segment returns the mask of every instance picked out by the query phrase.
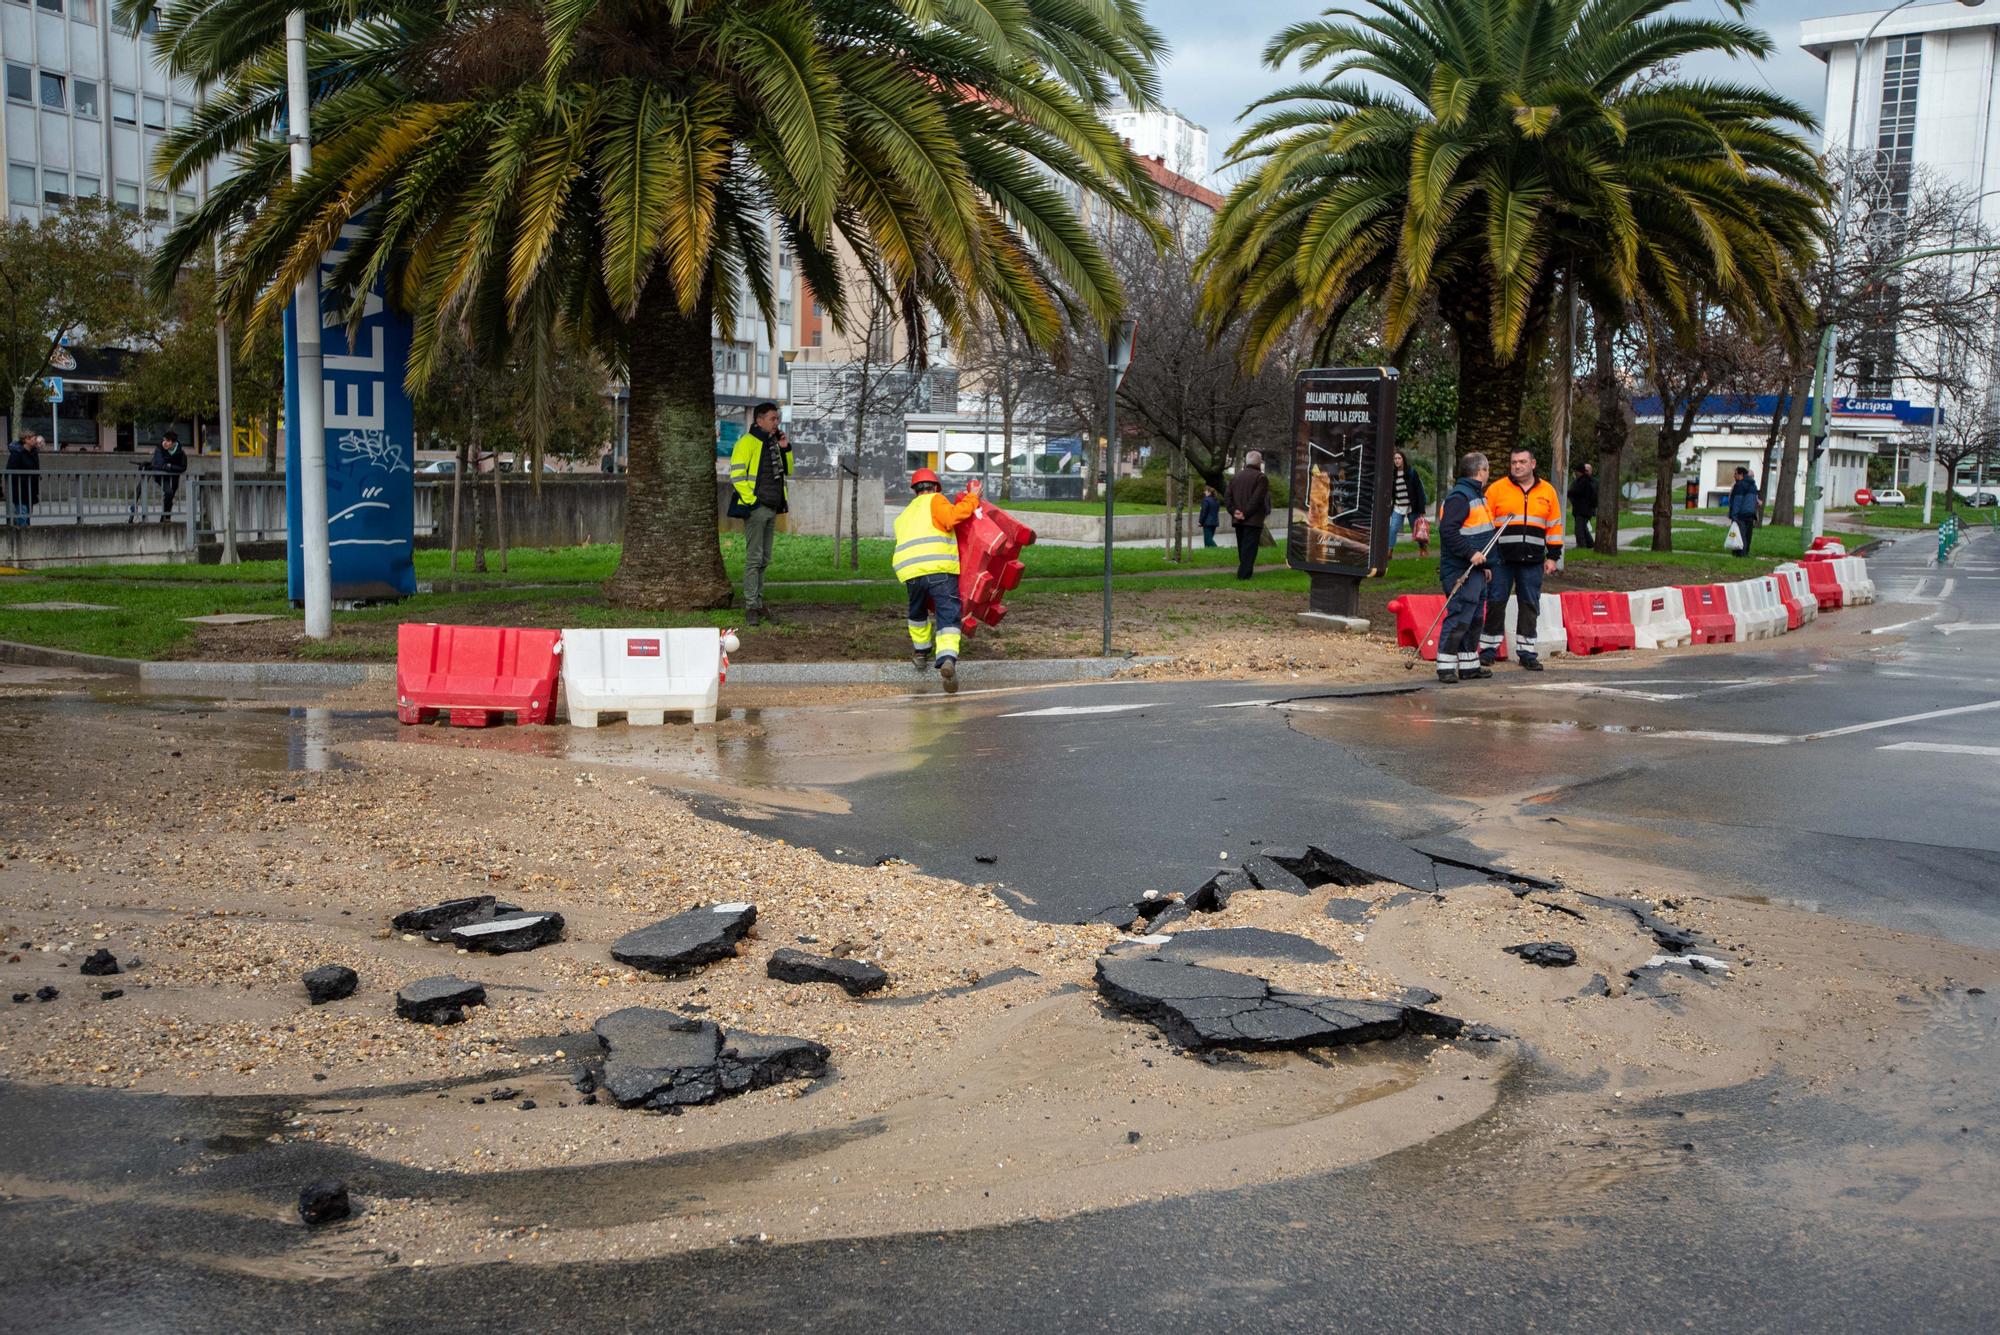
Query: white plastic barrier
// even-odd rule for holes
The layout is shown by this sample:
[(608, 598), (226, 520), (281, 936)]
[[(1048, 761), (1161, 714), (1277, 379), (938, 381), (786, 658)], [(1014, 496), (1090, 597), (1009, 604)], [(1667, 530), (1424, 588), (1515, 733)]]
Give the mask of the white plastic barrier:
[(1848, 606), (1876, 601), (1875, 584), (1867, 574), (1865, 559), (1858, 557), (1844, 556), (1835, 559), (1836, 577), (1846, 595), (1845, 602)]
[(1802, 614), (1802, 623), (1814, 620), (1820, 612), (1817, 599), (1811, 588), (1809, 578), (1803, 566), (1795, 563), (1784, 563), (1775, 569), (1774, 578), (1782, 579), (1789, 583), (1793, 599), (1798, 605)]
[[(1538, 656), (1545, 657), (1568, 653), (1567, 632), (1563, 622), (1560, 596), (1552, 593), (1542, 593), (1539, 603), (1536, 636)], [(1517, 639), (1518, 601), (1510, 597), (1505, 609), (1505, 634), (1510, 653), (1514, 652)]]
[(736, 647), (735, 637), (711, 628), (564, 630), (563, 635), (563, 681), (571, 725), (595, 728), (601, 712), (622, 712), (630, 725), (659, 726), (666, 711), (690, 711), (695, 724), (715, 722), (720, 686), (727, 669), (727, 651)]
[(1635, 647), (1642, 650), (1682, 646), (1691, 643), (1692, 631), (1680, 590), (1674, 587), (1660, 587), (1636, 591), (1629, 594), (1630, 615), (1635, 634)]
[(1756, 579), (1727, 583), (1722, 586), (1728, 609), (1737, 622), (1737, 641), (1774, 638), (1786, 632), (1788, 620), (1769, 576)]

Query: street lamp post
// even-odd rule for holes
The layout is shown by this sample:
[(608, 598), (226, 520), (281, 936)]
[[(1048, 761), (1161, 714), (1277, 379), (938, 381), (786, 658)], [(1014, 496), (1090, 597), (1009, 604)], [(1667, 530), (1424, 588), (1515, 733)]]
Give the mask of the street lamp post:
[[(328, 491), (326, 476), (319, 265), (315, 264), (294, 290), (294, 315), (298, 421), (287, 426), (299, 432), (300, 544), (305, 631), (309, 638), (323, 640), (331, 636), (331, 588)], [(286, 17), (285, 40), (287, 57), (288, 119), (291, 176), (295, 183), (308, 175), (312, 159), (305, 13), (294, 9)]]
[(1109, 656), (1112, 651), (1112, 598), (1115, 476), (1118, 462), (1117, 393), (1131, 361), (1137, 320), (1124, 319), (1117, 322), (1107, 334), (1105, 344), (1105, 363), (1107, 374), (1107, 432), (1102, 453), (1105, 482), (1102, 654)]
[[(1828, 432), (1827, 384), (1838, 349), (1838, 322), (1830, 322), (1822, 340), (1816, 365), (1813, 395), (1814, 419), (1806, 489), (1807, 529), (1810, 538), (1822, 535), (1824, 527), (1824, 507), (1822, 503), (1821, 462)], [(1846, 146), (1830, 263), (1836, 263), (1844, 248), (1851, 206), (1863, 60), (1869, 44), (1886, 21), (1918, 0), (1902, 0), (1882, 14), (1855, 45)], [(1962, 7), (1978, 8), (1984, 0), (1957, 0)]]

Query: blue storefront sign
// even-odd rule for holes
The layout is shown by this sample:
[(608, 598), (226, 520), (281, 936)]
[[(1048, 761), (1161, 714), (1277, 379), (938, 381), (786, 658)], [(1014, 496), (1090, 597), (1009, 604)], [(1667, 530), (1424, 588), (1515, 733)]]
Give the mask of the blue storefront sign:
[[(340, 600), (398, 598), (414, 594), (414, 429), (412, 405), (403, 385), (411, 338), (410, 322), (387, 305), (379, 285), (367, 295), (364, 317), (352, 334), (338, 319), (325, 280), (358, 227), (351, 225), (321, 263), (322, 309), (329, 321), (323, 331), (323, 418), (327, 482), (332, 596)], [(299, 396), (294, 309), (288, 307), (285, 318), (287, 478), (301, 477), (297, 424)], [(289, 595), (295, 603), (303, 600), (301, 497), (297, 486), (287, 486)]]

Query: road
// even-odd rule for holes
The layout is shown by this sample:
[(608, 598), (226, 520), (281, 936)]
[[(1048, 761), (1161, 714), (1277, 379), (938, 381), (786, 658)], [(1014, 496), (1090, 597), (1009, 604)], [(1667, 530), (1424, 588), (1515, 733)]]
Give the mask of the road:
[[(187, 1143), (235, 1134), (251, 1148), (275, 1112), (247, 1100), (125, 1099), (112, 1119), (99, 1093), (0, 1086), (0, 1175), (88, 1183), (61, 1202), (0, 1199), (6, 1326), (26, 1330), (482, 1331), (576, 1326), (687, 1331), (1313, 1331), (1660, 1330), (1991, 1331), (2000, 1302), (2000, 1006), (1989, 987), (1883, 1000), (1925, 1022), (1884, 1080), (1799, 1082), (1782, 1071), (1748, 1085), (1628, 1106), (1603, 1093), (1579, 1122), (1551, 1117), (1531, 1063), (1510, 1077), (1493, 1112), (1447, 1136), (1341, 1173), (973, 1232), (722, 1250), (585, 1266), (492, 1265), (467, 1273), (398, 1267), (368, 1278), (316, 1283), (286, 1261), (299, 1231), (267, 1206), (297, 1188), (285, 1165), (246, 1153), (223, 1201), (178, 1202)], [(1555, 668), (1446, 690), (1419, 676), (1372, 693), (1277, 685), (1135, 683), (881, 701), (818, 714), (817, 730), (713, 757), (738, 786), (702, 798), (726, 818), (860, 862), (892, 854), (959, 879), (1001, 880), (1025, 913), (1060, 920), (1148, 888), (1185, 889), (1263, 845), (1395, 836), (1459, 855), (1543, 871), (1586, 861), (1993, 947), (2000, 930), (2000, 538), (1980, 533), (1950, 571), (1932, 571), (1909, 541), (1871, 563), (1885, 605), (1768, 645)], [(220, 1253), (238, 1259), (221, 1270), (183, 1259)]]

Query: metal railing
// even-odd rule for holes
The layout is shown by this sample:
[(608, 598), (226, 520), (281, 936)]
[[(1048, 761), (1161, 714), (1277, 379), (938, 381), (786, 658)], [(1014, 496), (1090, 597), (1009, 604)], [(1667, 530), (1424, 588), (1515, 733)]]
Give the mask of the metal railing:
[[(225, 523), (221, 479), (206, 475), (157, 473), (142, 465), (128, 470), (43, 469), (35, 473), (0, 473), (0, 523), (45, 526), (174, 525), (185, 531), (188, 547), (219, 540)], [(236, 478), (233, 484), (236, 536), (240, 543), (283, 539), (288, 531), (285, 482), (282, 477)], [(415, 532), (420, 536), (430, 535), (436, 528), (436, 486), (420, 482), (415, 493)]]

